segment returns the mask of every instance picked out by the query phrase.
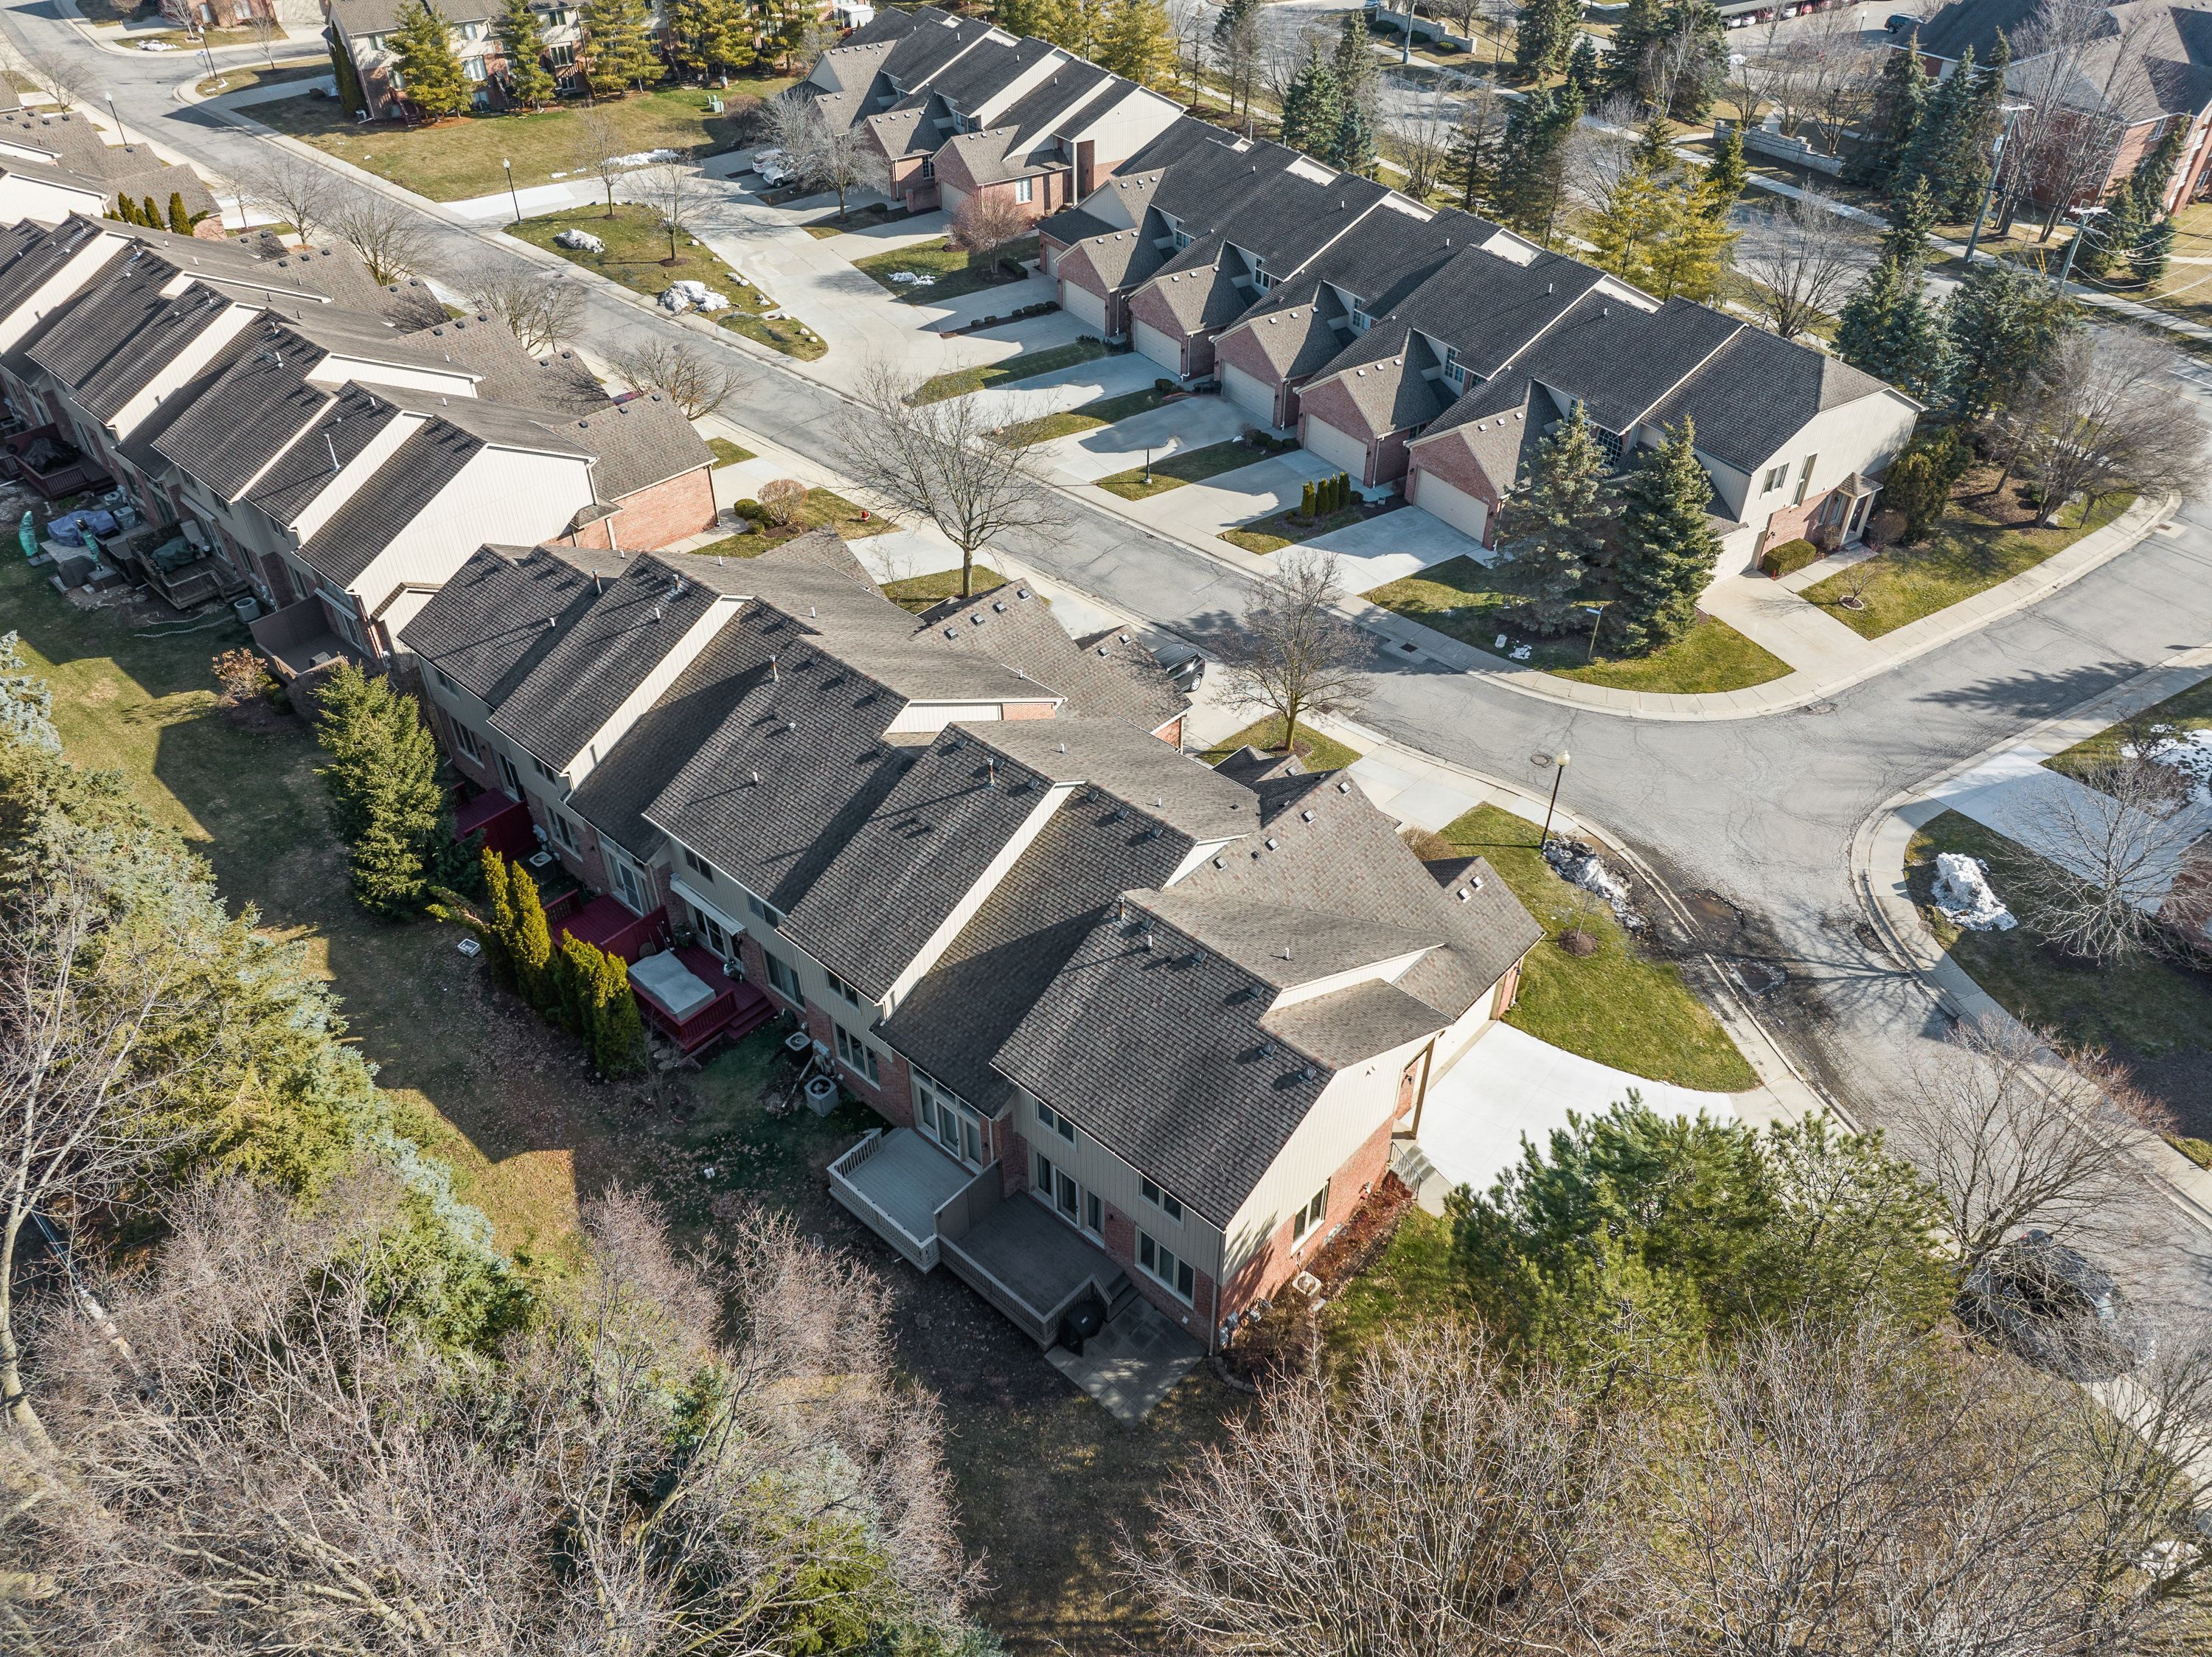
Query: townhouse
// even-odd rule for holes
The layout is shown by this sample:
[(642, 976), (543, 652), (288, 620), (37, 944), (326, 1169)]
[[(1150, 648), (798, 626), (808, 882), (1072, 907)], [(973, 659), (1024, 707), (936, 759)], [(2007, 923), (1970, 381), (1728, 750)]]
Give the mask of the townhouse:
[(532, 358), (506, 329), (481, 317), (420, 324), (419, 296), (376, 285), (349, 254), (284, 248), (272, 239), (211, 243), (72, 215), (52, 228), (27, 219), (0, 233), (0, 392), (23, 430), (79, 459), (80, 488), (113, 482), (146, 524), (124, 547), (181, 542), (212, 566), (224, 591), (251, 592), (270, 613), (255, 621), (256, 637), (287, 674), (343, 655), (380, 666), (392, 658), (398, 627), (483, 543), (555, 539), (616, 549), (660, 544), (712, 527), (711, 454), (674, 405), (651, 395), (614, 404), (571, 357)]
[(1720, 574), (1753, 566), (1767, 545), (1808, 534), (1840, 545), (1864, 531), (1882, 473), (1911, 433), (1919, 406), (1905, 395), (1811, 348), (1785, 343), (1712, 308), (1658, 299), (1469, 213), (1426, 206), (1292, 151), (1182, 119), (1072, 208), (1040, 223), (1043, 262), (1065, 308), (1186, 381), (1212, 383), (1260, 423), (1289, 434), (1370, 490), (1389, 490), (1486, 545), (1495, 545), (1498, 506), (1521, 479), (1541, 436), (1580, 405), (1610, 455), (1623, 464), (1681, 418), (1695, 420), (1698, 454), (1714, 483), (1712, 515), (1724, 546)]
[(1003, 198), (1035, 220), (1081, 196), (1178, 118), (1177, 106), (1041, 40), (1014, 35), (989, 23), (921, 6), (911, 11), (884, 10), (820, 58), (800, 88), (836, 129), (861, 128), (888, 193), (914, 210), (957, 210), (972, 196)]
[(1432, 1078), (1466, 1057), (1514, 997), (1521, 961), (1540, 932), (1484, 863), (1424, 866), (1351, 782), (1249, 753), (1214, 771), (1179, 751), (1182, 697), (1167, 672), (1132, 639), (1070, 639), (1018, 582), (914, 618), (884, 599), (835, 533), (821, 530), (750, 560), (608, 553), (568, 546), (483, 547), (402, 628), (448, 752), (498, 812), (526, 813), (532, 841), (604, 895), (562, 925), (621, 941), (648, 1019), (680, 1044), (732, 1033), (782, 1010), (812, 1038), (817, 1063), (885, 1119), (831, 1167), (836, 1197), (919, 1269), (949, 1268), (1043, 1345), (1085, 1301), (1110, 1319), (1140, 1297), (1209, 1346), (1294, 1274), (1374, 1187)]
[[(335, 58), (350, 69), (361, 98), (360, 112), (371, 119), (399, 119), (405, 114), (405, 90), (391, 41), (399, 28), (407, 0), (322, 0), (325, 34)], [(505, 7), (490, 0), (445, 0), (436, 10), (448, 25), (449, 40), (471, 87), (474, 107), (480, 112), (508, 107), (510, 82), (505, 46), (497, 24)], [(544, 62), (564, 94), (581, 89), (578, 55), (585, 39), (582, 0), (534, 0), (532, 6), (545, 48)], [(661, 8), (651, 6), (652, 28), (659, 30)]]
[[(216, 210), (214, 198), (191, 167), (163, 161), (144, 145), (108, 143), (102, 132), (76, 111), (23, 109), (9, 91), (0, 107), (0, 224), (32, 217), (51, 224), (74, 212), (99, 216), (112, 212), (120, 198), (142, 210), (149, 200), (157, 214), (167, 215), (173, 193), (181, 198), (188, 215), (196, 222)], [(220, 224), (210, 224), (209, 235), (221, 236)]]

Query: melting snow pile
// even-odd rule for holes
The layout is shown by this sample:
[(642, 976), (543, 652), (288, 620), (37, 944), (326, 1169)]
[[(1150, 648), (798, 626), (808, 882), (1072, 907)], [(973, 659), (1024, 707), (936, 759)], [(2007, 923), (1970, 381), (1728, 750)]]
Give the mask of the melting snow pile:
[(1579, 841), (1569, 842), (1553, 838), (1544, 846), (1544, 858), (1564, 880), (1604, 899), (1624, 926), (1634, 931), (1644, 924), (1644, 917), (1633, 908), (1627, 883), (1604, 864), (1590, 846)]
[(678, 151), (671, 149), (658, 149), (651, 150), (628, 154), (613, 158), (607, 165), (611, 168), (632, 168), (680, 161), (682, 157)]
[(570, 227), (559, 231), (554, 238), (556, 245), (568, 249), (598, 253), (605, 253), (605, 244), (601, 238), (589, 232)]
[(2152, 728), (2154, 740), (2147, 753), (2140, 752), (2135, 744), (2124, 745), (2123, 752), (2130, 758), (2143, 758), (2178, 771), (2187, 785), (2191, 801), (2200, 806), (2212, 806), (2212, 728), (2180, 729), (2164, 724)]
[(902, 270), (890, 272), (890, 280), (896, 284), (925, 287), (934, 285), (935, 276), (925, 275), (909, 271)]
[(697, 281), (686, 279), (674, 283), (659, 296), (659, 302), (663, 308), (678, 314), (694, 308), (703, 311), (726, 308), (730, 302), (726, 296)]
[(1990, 887), (1983, 862), (1969, 856), (1942, 852), (1937, 858), (1937, 876), (1930, 894), (1938, 911), (1953, 923), (1970, 930), (2009, 930), (2016, 925), (2015, 919)]

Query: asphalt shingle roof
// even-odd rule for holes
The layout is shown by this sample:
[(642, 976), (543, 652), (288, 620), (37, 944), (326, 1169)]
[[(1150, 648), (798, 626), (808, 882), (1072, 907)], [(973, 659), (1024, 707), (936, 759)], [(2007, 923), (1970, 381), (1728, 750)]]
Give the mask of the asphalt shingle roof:
[(244, 353), (207, 393), (191, 399), (153, 447), (223, 501), (234, 500), (251, 481), (319, 417), (335, 399), (336, 393), (308, 382), (307, 375), (325, 357), (323, 351), (281, 323), (266, 320), (246, 330)]
[(244, 497), (280, 525), (291, 526), (346, 465), (360, 456), (392, 421), (403, 417), (399, 404), (374, 387), (349, 383), (308, 429), (249, 486)]
[(1051, 720), (1013, 720), (963, 726), (971, 738), (1055, 781), (1085, 783), (1125, 803), (1133, 815), (1146, 817), (1197, 843), (1225, 839), (1255, 831), (1252, 792), (1123, 720), (1065, 716)]
[(928, 611), (915, 637), (930, 648), (975, 653), (1015, 669), (1063, 696), (1074, 713), (1122, 718), (1146, 731), (1154, 730), (1184, 712), (1189, 703), (1152, 652), (1128, 636), (1110, 631), (1079, 643), (1065, 634), (1045, 602), (1024, 584), (1009, 582), (964, 600), (949, 600)]
[(301, 558), (341, 589), (361, 575), (378, 556), (401, 537), (423, 509), (451, 484), (486, 444), (483, 440), (443, 420), (430, 420), (404, 442), (300, 549)]
[(713, 466), (713, 453), (677, 405), (653, 393), (590, 413), (559, 429), (562, 434), (598, 457), (592, 473), (597, 495), (601, 501), (618, 501), (659, 483)]
[(1884, 383), (1822, 352), (1783, 340), (1761, 330), (1744, 327), (1706, 363), (1649, 413), (1650, 421), (1665, 427), (1686, 417), (1695, 422), (1697, 448), (1747, 472), (1762, 464), (1786, 436), (1822, 411), (1884, 391)]
[(592, 570), (570, 549), (486, 547), (473, 554), (401, 630), (402, 643), (451, 680), (495, 710), (562, 635), (562, 622), (572, 620), (595, 596)]

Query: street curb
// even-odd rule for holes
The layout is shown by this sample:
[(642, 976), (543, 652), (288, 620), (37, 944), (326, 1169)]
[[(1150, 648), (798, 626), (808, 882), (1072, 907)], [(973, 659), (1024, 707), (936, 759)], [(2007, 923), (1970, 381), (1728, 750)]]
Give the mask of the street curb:
[[(2094, 719), (2100, 729), (2212, 677), (2212, 645), (2179, 653), (2066, 710), (2003, 740), (1893, 795), (1862, 821), (1850, 841), (1850, 879), (1872, 926), (1899, 966), (1917, 978), (1940, 1010), (1949, 1019), (2026, 1028), (1966, 972), (1938, 941), (1918, 905), (1907, 894), (1906, 851), (1920, 822), (1907, 815), (1914, 807), (1938, 804), (1928, 797), (1936, 788), (2062, 725)], [(2148, 1140), (2142, 1148), (2147, 1173), (2167, 1198), (2206, 1231), (2212, 1231), (2212, 1172), (2200, 1167), (2162, 1140)]]

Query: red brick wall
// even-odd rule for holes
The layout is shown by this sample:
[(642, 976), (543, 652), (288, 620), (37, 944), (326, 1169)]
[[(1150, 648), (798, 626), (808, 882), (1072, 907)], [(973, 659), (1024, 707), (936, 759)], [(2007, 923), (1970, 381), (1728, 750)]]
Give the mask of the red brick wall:
[(1302, 406), (1299, 418), (1301, 443), (1304, 442), (1304, 421), (1316, 417), (1368, 446), (1368, 461), (1359, 481), (1365, 484), (1376, 482), (1374, 436), (1366, 419), (1337, 379), (1310, 387), (1302, 393)]
[(1420, 445), (1419, 454), (1409, 454), (1408, 501), (1415, 499), (1415, 480), (1423, 473), (1431, 474), (1456, 490), (1486, 502), (1494, 514), (1502, 499), (1500, 491), (1464, 439), (1454, 433)]
[(1104, 1206), (1104, 1251), (1123, 1267), (1135, 1288), (1173, 1324), (1186, 1330), (1212, 1348), (1212, 1331), (1216, 1324), (1216, 1283), (1206, 1272), (1194, 1270), (1193, 1301), (1187, 1305), (1144, 1270), (1136, 1262), (1136, 1221), (1109, 1204)]
[(1255, 330), (1249, 326), (1233, 329), (1214, 340), (1216, 365), (1233, 366), (1274, 389), (1273, 424), (1279, 428), (1294, 423), (1296, 416), (1286, 412), (1285, 403), (1291, 395), (1278, 376), (1276, 369), (1258, 341)]
[(1351, 1216), (1388, 1170), (1394, 1124), (1388, 1116), (1330, 1179), (1327, 1210), (1320, 1225), (1308, 1228), (1299, 1244), (1292, 1241), (1292, 1219), (1285, 1215), (1263, 1247), (1242, 1264), (1224, 1293), (1218, 1319), (1243, 1310), (1257, 1300), (1272, 1296), (1303, 1268), (1306, 1259), (1316, 1252), (1331, 1230)]
[(1376, 484), (1392, 482), (1405, 475), (1407, 470), (1407, 443), (1406, 433), (1399, 430), (1384, 437), (1373, 448), (1373, 475), (1366, 481)]
[(635, 492), (616, 503), (620, 510), (568, 538), (572, 545), (607, 550), (617, 541), (623, 551), (653, 551), (714, 527), (717, 520), (708, 466), (705, 466)]

